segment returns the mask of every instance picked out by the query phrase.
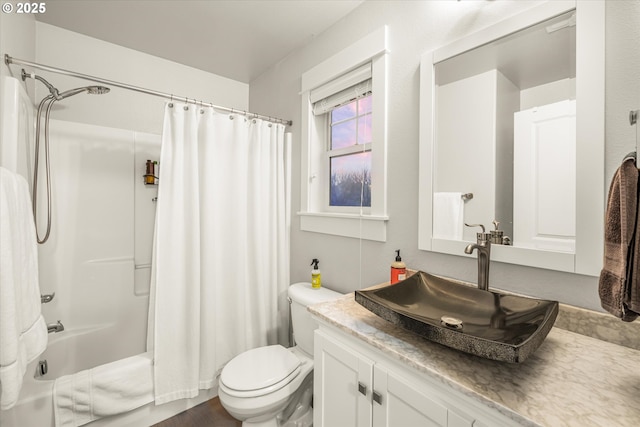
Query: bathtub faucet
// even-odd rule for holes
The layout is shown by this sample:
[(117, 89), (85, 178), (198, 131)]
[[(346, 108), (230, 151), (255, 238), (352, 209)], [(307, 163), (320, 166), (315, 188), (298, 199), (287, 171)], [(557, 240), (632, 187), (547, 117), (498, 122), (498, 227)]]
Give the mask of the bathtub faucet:
[(48, 333), (56, 333), (64, 331), (64, 325), (58, 319), (57, 323), (53, 324), (48, 324), (47, 327)]

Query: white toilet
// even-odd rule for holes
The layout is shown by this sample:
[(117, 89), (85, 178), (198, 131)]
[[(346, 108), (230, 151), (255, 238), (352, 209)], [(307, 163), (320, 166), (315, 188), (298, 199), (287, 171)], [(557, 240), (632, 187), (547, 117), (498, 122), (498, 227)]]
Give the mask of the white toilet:
[(288, 293), (291, 303), (291, 318), (296, 346), (288, 349), (280, 345), (275, 345), (251, 349), (233, 358), (222, 370), (219, 382), (219, 397), (222, 405), (234, 418), (243, 421), (243, 427), (307, 427), (312, 425), (313, 418), (311, 404), (313, 389), (313, 332), (318, 327), (307, 310), (307, 306), (321, 302), (338, 298), (343, 295), (325, 288), (313, 289), (310, 283), (297, 283), (289, 286)]

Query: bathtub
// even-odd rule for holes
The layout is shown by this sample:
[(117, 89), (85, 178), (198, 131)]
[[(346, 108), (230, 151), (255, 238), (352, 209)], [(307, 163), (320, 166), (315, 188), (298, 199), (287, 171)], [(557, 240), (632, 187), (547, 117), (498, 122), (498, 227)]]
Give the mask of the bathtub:
[[(55, 427), (52, 396), (54, 380), (62, 375), (68, 375), (130, 356), (123, 354), (113, 340), (114, 328), (110, 325), (97, 325), (97, 326), (73, 329), (50, 335), (49, 344), (45, 352), (28, 366), (18, 403), (11, 409), (0, 412), (0, 426), (5, 427)], [(97, 420), (86, 425), (92, 427), (139, 427), (150, 426), (214, 397), (217, 395), (217, 387), (210, 390), (202, 391), (198, 397), (171, 402), (164, 405), (156, 406), (152, 403), (129, 412)], [(47, 360), (48, 372), (42, 376), (37, 376), (36, 371), (41, 360)]]

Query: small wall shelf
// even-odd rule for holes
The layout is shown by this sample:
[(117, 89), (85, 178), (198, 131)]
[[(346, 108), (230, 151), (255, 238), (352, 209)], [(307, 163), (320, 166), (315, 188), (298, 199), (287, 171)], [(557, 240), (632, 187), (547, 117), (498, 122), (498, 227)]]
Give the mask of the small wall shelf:
[(158, 177), (158, 173), (159, 169), (158, 168), (159, 164), (158, 161), (146, 160), (145, 167), (146, 172), (143, 176), (145, 185), (158, 185), (159, 178)]

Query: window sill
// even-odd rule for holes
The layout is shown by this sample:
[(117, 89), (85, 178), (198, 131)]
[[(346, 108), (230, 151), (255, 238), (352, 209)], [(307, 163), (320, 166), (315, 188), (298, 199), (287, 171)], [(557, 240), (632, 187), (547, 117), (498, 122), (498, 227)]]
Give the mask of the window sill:
[(386, 228), (388, 217), (384, 216), (350, 214), (298, 212), (300, 219), (300, 230), (320, 233), (382, 242), (386, 242)]

